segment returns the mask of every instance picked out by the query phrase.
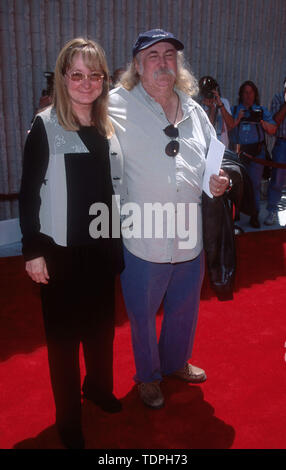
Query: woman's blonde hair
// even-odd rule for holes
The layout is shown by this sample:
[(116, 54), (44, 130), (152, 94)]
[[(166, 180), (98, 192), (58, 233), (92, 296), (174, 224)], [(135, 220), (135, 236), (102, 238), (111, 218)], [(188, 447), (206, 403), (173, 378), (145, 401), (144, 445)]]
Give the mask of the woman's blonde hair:
[(75, 114), (72, 109), (72, 105), (67, 90), (65, 83), (65, 74), (71, 67), (75, 56), (80, 53), (86, 66), (92, 70), (96, 69), (102, 72), (104, 76), (101, 95), (95, 100), (92, 107), (91, 124), (95, 126), (102, 135), (109, 137), (113, 134), (113, 127), (108, 117), (108, 103), (109, 81), (109, 74), (104, 52), (100, 45), (91, 40), (79, 37), (71, 40), (63, 47), (57, 59), (56, 63), (54, 79), (54, 85), (53, 104), (55, 108), (59, 122), (64, 129), (72, 131), (79, 130), (80, 124)]
[[(191, 96), (194, 96), (198, 94), (198, 84), (197, 80), (187, 65), (184, 58), (183, 52), (179, 51), (177, 53), (177, 73), (175, 85), (178, 89), (182, 91)], [(136, 70), (135, 61), (140, 64), (140, 51), (135, 57), (128, 67), (126, 71), (122, 76), (118, 85), (122, 86), (129, 91), (133, 88), (138, 84), (140, 80), (140, 76)]]

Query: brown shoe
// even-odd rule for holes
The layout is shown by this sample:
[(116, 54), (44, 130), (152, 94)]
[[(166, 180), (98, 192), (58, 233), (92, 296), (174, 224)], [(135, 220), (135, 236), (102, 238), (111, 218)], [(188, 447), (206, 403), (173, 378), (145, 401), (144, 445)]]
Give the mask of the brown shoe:
[(145, 383), (141, 383), (138, 385), (138, 389), (140, 397), (144, 403), (146, 405), (152, 408), (157, 409), (158, 409), (164, 406), (164, 398), (161, 391), (160, 386), (158, 381), (153, 381), (155, 382)]
[(204, 370), (195, 366), (191, 365), (190, 363), (186, 363), (185, 366), (172, 374), (171, 375), (191, 383), (199, 383), (204, 382), (207, 378), (207, 377)]

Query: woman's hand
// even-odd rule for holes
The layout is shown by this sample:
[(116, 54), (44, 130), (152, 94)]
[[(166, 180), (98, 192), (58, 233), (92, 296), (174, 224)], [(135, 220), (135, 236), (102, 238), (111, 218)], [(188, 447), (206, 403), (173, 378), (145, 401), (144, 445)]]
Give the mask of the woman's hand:
[(277, 127), (276, 125), (269, 123), (265, 121), (261, 120), (260, 123), (264, 130), (270, 135), (274, 135), (276, 133)]
[(239, 114), (238, 112), (238, 117), (237, 118), (239, 122), (244, 116), (245, 112), (245, 110), (244, 109), (240, 109)]
[(31, 278), (34, 281), (38, 283), (48, 284), (49, 276), (47, 269), (46, 264), (44, 257), (39, 257), (32, 260), (26, 262), (26, 270), (28, 274)]
[(236, 127), (240, 122), (243, 117), (244, 117), (245, 111), (244, 109), (240, 109), (240, 110), (236, 119), (234, 119), (234, 123), (233, 127)]
[(228, 176), (224, 170), (220, 169), (219, 175), (211, 175), (209, 183), (210, 191), (213, 195), (213, 196), (217, 197), (223, 195), (226, 190), (229, 186), (230, 182), (230, 180)]

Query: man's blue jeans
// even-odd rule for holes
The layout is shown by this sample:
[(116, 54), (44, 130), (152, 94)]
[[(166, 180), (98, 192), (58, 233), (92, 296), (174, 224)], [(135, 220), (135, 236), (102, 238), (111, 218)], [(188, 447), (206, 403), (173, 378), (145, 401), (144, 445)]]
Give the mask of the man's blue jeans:
[[(286, 184), (286, 169), (273, 168), (269, 185), (268, 192), (268, 201), (267, 210), (275, 212), (278, 210), (278, 204), (281, 198), (283, 186)], [(282, 163), (286, 163), (286, 140), (277, 138), (275, 145), (272, 152), (272, 158), (274, 162)]]
[[(168, 263), (155, 263), (146, 261), (131, 254), (128, 250), (124, 249), (125, 269), (121, 275), (122, 288), (126, 306), (131, 325), (132, 339), (136, 368), (135, 382), (151, 382), (157, 380), (161, 380), (163, 375), (168, 375), (182, 368), (191, 355), (196, 327), (200, 298), (201, 287), (204, 274), (204, 254), (202, 253), (194, 260), (174, 264)], [(156, 314), (163, 300), (164, 314), (159, 342), (157, 341), (156, 328)]]

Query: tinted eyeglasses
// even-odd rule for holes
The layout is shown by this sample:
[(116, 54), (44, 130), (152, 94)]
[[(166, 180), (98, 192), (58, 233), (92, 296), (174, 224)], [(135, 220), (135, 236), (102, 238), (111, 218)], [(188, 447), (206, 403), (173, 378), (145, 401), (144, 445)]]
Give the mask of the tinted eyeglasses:
[(91, 82), (99, 82), (103, 80), (105, 75), (99, 72), (92, 72), (92, 73), (88, 75), (78, 71), (73, 71), (75, 72), (67, 73), (66, 74), (72, 81), (79, 82), (83, 81), (83, 80), (88, 78)]
[[(165, 154), (171, 157), (175, 157), (178, 153), (180, 148), (180, 143), (176, 140), (171, 140), (167, 145), (165, 148)], [(176, 128), (173, 124), (169, 124), (165, 129), (163, 129), (164, 132), (169, 138), (176, 139), (179, 137), (179, 132), (177, 126)]]

